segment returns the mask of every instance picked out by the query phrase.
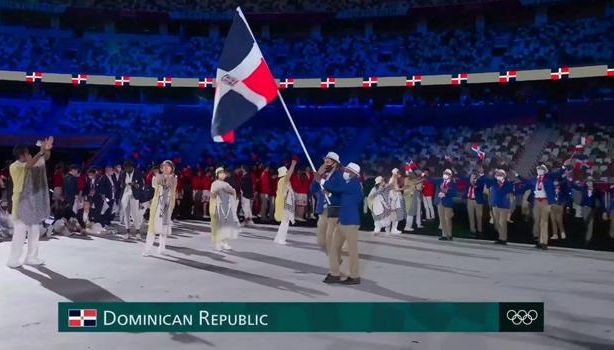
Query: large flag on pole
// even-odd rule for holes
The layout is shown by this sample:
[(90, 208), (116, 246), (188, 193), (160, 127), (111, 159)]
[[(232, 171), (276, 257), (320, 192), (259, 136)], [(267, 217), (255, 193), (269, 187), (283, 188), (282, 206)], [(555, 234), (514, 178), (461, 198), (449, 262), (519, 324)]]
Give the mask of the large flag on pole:
[(234, 142), (234, 130), (251, 118), (254, 114), (276, 98), (278, 91), (277, 85), (269, 69), (241, 10), (237, 8), (219, 60), (216, 76), (216, 84), (211, 133), (215, 142)]

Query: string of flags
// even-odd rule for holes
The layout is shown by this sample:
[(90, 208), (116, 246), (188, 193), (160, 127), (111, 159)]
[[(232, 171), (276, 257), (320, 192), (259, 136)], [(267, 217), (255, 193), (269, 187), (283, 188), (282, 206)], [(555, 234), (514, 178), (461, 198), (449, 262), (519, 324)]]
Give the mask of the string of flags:
[[(468, 84), (493, 83), (507, 84), (525, 81), (548, 80), (561, 80), (577, 78), (598, 77), (614, 77), (614, 64), (604, 65), (573, 67), (559, 67), (548, 69), (524, 70), (511, 70), (496, 72), (464, 73), (456, 73), (448, 75), (429, 75), (415, 74), (404, 76), (389, 76), (383, 77), (371, 76), (356, 78), (327, 77), (323, 78), (294, 78), (290, 77), (275, 79), (279, 89), (302, 88), (319, 88), (323, 89), (342, 88), (413, 87), (437, 85), (449, 85), (456, 86)], [(17, 71), (0, 71), (0, 80), (9, 81), (24, 81), (28, 83), (66, 83), (74, 85), (114, 85), (119, 87), (130, 86), (167, 88), (171, 87), (215, 88), (216, 82), (214, 77), (184, 78), (167, 76), (155, 77), (114, 76), (92, 75), (85, 73), (63, 74), (34, 71), (21, 72)]]

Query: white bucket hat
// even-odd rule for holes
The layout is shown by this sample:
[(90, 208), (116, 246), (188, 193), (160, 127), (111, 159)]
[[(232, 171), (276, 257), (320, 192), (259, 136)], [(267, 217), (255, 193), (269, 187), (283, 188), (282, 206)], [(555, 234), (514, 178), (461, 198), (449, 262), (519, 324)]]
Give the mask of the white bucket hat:
[(392, 174), (396, 175), (397, 173), (398, 175), (399, 169), (398, 168), (394, 168), (392, 171)]
[(325, 158), (326, 159), (330, 159), (336, 161), (338, 163), (340, 163), (340, 158), (338, 154), (334, 152), (328, 152)]
[(360, 166), (354, 163), (351, 162), (344, 168), (352, 172), (357, 175), (360, 175)]
[(277, 173), (278, 171), (278, 176), (279, 178), (283, 177), (287, 175), (287, 168), (284, 166), (282, 166), (278, 168)]
[(445, 169), (443, 173), (445, 174), (449, 174), (451, 177), (453, 174), (452, 170), (448, 169)]
[(223, 167), (219, 167), (215, 170), (215, 174), (217, 177), (218, 173), (223, 172), (225, 171)]
[(377, 176), (375, 179), (375, 185), (379, 185), (382, 181), (383, 183), (383, 177), (381, 176)]
[(548, 172), (548, 168), (545, 166), (547, 165), (541, 164), (537, 166), (536, 169), (537, 170), (542, 169), (545, 171), (543, 172)]

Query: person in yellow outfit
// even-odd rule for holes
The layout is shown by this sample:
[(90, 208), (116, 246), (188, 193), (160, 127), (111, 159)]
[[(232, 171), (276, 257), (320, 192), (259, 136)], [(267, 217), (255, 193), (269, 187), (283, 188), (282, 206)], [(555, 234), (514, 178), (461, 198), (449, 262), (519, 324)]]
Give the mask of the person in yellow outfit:
[(154, 195), (151, 201), (147, 235), (145, 245), (143, 256), (148, 256), (153, 248), (156, 233), (159, 234), (158, 254), (164, 254), (167, 236), (171, 234), (172, 226), (172, 213), (175, 205), (176, 195), (177, 179), (174, 173), (174, 164), (169, 160), (165, 160), (160, 167), (161, 173), (156, 175), (151, 183), (154, 190)]
[(49, 159), (51, 150), (53, 146), (53, 137), (49, 137), (40, 143), (40, 150), (36, 155), (32, 156), (27, 145), (16, 146), (13, 151), (16, 161), (10, 165), (9, 170), (13, 181), (12, 212), (14, 228), (9, 259), (7, 266), (11, 268), (16, 268), (22, 265), (20, 260), (24, 243), (27, 236), (27, 255), (25, 261), (26, 265), (43, 265), (43, 261), (38, 259), (38, 249), (40, 234), (40, 223), (50, 215), (50, 207), (49, 190), (47, 181), (45, 161)]
[(295, 195), (290, 182), (290, 178), (294, 171), (297, 162), (294, 158), (289, 169), (283, 166), (278, 169), (278, 184), (275, 202), (275, 211), (274, 216), (276, 221), (281, 222), (276, 236), (274, 242), (278, 244), (285, 245), (288, 230), (290, 222), (294, 223), (295, 219), (294, 215), (295, 211)]
[(211, 186), (211, 195), (209, 207), (209, 211), (211, 218), (211, 238), (215, 251), (230, 250), (233, 248), (228, 244), (228, 240), (237, 238), (239, 231), (239, 220), (237, 214), (238, 203), (235, 189), (229, 183), (225, 181), (227, 174), (222, 167), (216, 169), (215, 173), (216, 179)]

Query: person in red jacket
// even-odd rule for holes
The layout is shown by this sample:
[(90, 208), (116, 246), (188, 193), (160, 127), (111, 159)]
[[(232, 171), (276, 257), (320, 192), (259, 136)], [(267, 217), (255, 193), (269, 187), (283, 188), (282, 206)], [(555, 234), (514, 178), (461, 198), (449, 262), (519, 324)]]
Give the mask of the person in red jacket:
[(278, 179), (278, 175), (277, 173), (273, 173), (270, 178), (270, 182), (268, 198), (269, 203), (268, 210), (267, 214), (271, 221), (274, 220), (275, 207), (275, 203), (278, 184), (277, 185)]
[(191, 213), (193, 216), (198, 214), (201, 209), (202, 201), (203, 186), (202, 182), (203, 180), (203, 176), (202, 169), (198, 168), (196, 175), (192, 177), (191, 181), (192, 187), (192, 196), (193, 200)]
[(426, 215), (426, 220), (431, 220), (435, 219), (435, 212), (433, 204), (433, 198), (435, 191), (435, 186), (433, 182), (430, 178), (430, 172), (428, 169), (424, 169), (422, 175), (424, 179), (423, 184), (423, 201), (425, 209)]
[(62, 163), (58, 163), (55, 168), (52, 178), (53, 196), (52, 196), (54, 203), (53, 210), (56, 211), (60, 209), (62, 200), (62, 194), (63, 180), (65, 175), (64, 172), (64, 166)]
[(290, 180), (294, 191), (296, 196), (296, 221), (306, 221), (306, 214), (308, 203), (308, 199), (310, 184), (308, 175), (305, 171), (301, 171), (297, 174), (292, 176)]
[(260, 203), (261, 207), (260, 214), (260, 220), (263, 222), (274, 220), (272, 215), (273, 211), (268, 208), (274, 206), (274, 200), (271, 200), (271, 192), (274, 198), (276, 191), (272, 191), (273, 184), (276, 184), (276, 181), (272, 181), (270, 173), (271, 171), (269, 166), (266, 166), (260, 176), (259, 183), (259, 187), (258, 192), (260, 196)]
[(208, 208), (211, 194), (210, 189), (211, 191), (211, 185), (213, 181), (213, 168), (208, 168), (206, 172), (202, 175), (201, 180), (202, 193), (203, 213), (203, 218), (209, 218), (209, 212)]

